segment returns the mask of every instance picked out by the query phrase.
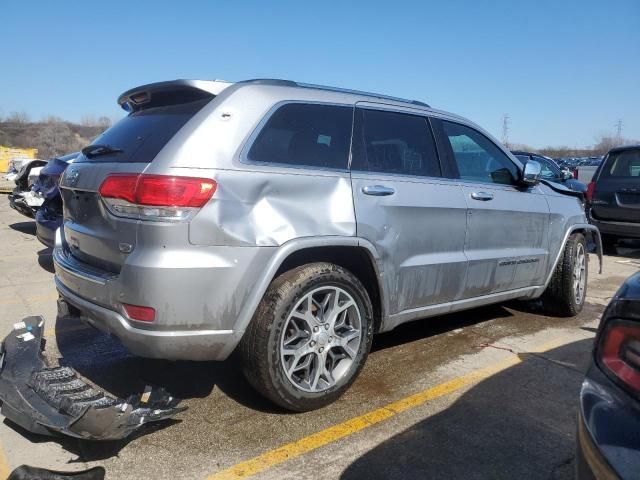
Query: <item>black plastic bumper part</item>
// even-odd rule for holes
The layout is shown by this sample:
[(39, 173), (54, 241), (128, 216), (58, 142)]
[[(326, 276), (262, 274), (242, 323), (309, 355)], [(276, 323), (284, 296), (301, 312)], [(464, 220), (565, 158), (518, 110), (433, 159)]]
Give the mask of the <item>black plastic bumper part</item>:
[(42, 353), (44, 346), (44, 319), (39, 316), (32, 316), (15, 325), (13, 330), (0, 346), (0, 399), (2, 403), (0, 411), (5, 417), (30, 432), (45, 435), (61, 434), (83, 439), (100, 440), (115, 440), (124, 438), (147, 423), (168, 419), (186, 408), (178, 406), (180, 400), (173, 398), (164, 389), (147, 387), (142, 395), (134, 395), (125, 400), (109, 396), (86, 383), (69, 367), (47, 368)]

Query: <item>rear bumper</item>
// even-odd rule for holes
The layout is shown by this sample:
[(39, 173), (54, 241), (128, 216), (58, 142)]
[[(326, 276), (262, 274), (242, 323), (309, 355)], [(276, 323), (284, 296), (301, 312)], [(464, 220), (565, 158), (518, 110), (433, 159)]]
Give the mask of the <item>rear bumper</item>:
[(59, 196), (53, 195), (54, 196), (47, 197), (41, 207), (37, 211), (35, 215), (36, 225), (36, 235), (39, 241), (48, 247), (53, 247), (55, 243), (55, 234), (57, 229), (62, 227), (63, 221), (62, 211), (59, 206)]
[(591, 217), (590, 221), (593, 225), (597, 226), (601, 233), (607, 235), (612, 235), (624, 238), (640, 238), (640, 223), (621, 222), (603, 221), (595, 219)]
[(578, 415), (577, 438), (576, 453), (575, 462), (576, 480), (617, 480), (619, 477), (614, 473), (609, 465), (600, 452), (586, 426), (581, 411)]
[(62, 218), (54, 220), (46, 219), (43, 215), (40, 209), (36, 214), (36, 238), (47, 247), (53, 247), (55, 242), (55, 233), (62, 223)]
[(34, 210), (26, 204), (25, 200), (23, 196), (19, 194), (12, 193), (8, 195), (8, 198), (10, 203), (10, 207), (13, 209), (30, 218), (34, 218)]
[[(115, 336), (134, 354), (145, 357), (175, 360), (224, 360), (236, 347), (253, 312), (256, 294), (263, 295), (258, 286), (275, 251), (273, 247), (198, 247), (188, 246), (178, 251), (139, 249), (128, 256), (119, 273), (110, 273), (79, 262), (62, 246), (61, 228), (56, 235), (53, 257), (56, 272), (55, 283), (62, 298), (80, 311), (81, 319), (99, 329)], [(122, 303), (152, 307), (156, 312), (155, 321), (148, 323), (127, 318)]]
[(81, 320), (104, 332), (114, 335), (134, 354), (142, 357), (175, 360), (223, 360), (227, 358), (240, 340), (240, 336), (232, 330), (204, 330), (182, 331), (169, 330), (159, 331), (137, 328), (117, 312), (95, 304), (80, 297), (67, 288), (56, 275), (55, 282), (59, 293), (64, 300), (82, 312)]

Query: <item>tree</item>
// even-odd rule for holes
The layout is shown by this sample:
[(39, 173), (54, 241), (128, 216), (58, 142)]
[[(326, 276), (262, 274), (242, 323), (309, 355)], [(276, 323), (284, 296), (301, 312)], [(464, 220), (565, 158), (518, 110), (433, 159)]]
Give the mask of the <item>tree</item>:
[(102, 116), (98, 118), (97, 122), (97, 126), (101, 127), (105, 129), (109, 128), (111, 126), (112, 122), (110, 118), (105, 116)]
[(12, 111), (7, 119), (8, 122), (12, 122), (24, 124), (29, 122), (29, 117), (27, 113), (23, 111), (17, 112), (18, 111)]
[(600, 134), (596, 139), (596, 143), (594, 146), (594, 151), (596, 151), (598, 155), (603, 155), (607, 153), (610, 149), (627, 144), (632, 142), (617, 135)]
[(95, 115), (91, 114), (83, 114), (81, 118), (80, 123), (81, 125), (86, 126), (96, 126), (97, 124)]
[(48, 123), (42, 127), (36, 139), (36, 143), (39, 149), (39, 155), (43, 158), (48, 158), (66, 154), (77, 149), (77, 140), (70, 128), (66, 123)]

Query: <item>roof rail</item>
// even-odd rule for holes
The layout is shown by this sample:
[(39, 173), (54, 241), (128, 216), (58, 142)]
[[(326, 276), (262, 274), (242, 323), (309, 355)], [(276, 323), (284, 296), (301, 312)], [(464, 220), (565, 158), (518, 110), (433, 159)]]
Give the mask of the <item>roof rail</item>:
[(416, 100), (412, 100), (386, 95), (351, 89), (304, 83), (280, 79), (252, 79), (237, 83), (248, 83), (264, 85), (284, 86), (305, 88), (357, 95), (370, 97), (411, 104), (428, 108), (432, 108), (427, 103)]
[(304, 88), (308, 88), (351, 94), (366, 96), (399, 102), (404, 103), (408, 103), (425, 107), (430, 108), (429, 104), (416, 100), (411, 100), (398, 97), (380, 94), (358, 90), (327, 86), (313, 84), (297, 83), (297, 85)]
[(244, 83), (248, 83), (260, 85), (287, 86), (292, 87), (296, 87), (300, 85), (295, 82), (290, 80), (278, 79), (273, 79), (263, 78), (261, 79), (252, 79), (236, 82), (240, 84)]

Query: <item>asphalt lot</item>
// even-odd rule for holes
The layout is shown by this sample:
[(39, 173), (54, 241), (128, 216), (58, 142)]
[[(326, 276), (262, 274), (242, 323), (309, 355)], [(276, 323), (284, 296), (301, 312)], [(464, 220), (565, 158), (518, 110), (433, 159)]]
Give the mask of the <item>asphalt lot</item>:
[(256, 395), (244, 381), (235, 358), (222, 363), (167, 362), (134, 358), (115, 339), (65, 318), (56, 322), (56, 298), (50, 252), (35, 239), (35, 223), (9, 209), (6, 197), (0, 195), (0, 335), (5, 336), (13, 324), (28, 315), (42, 314), (47, 322), (47, 359), (74, 367), (84, 377), (112, 394), (123, 396), (142, 391), (146, 384), (163, 385), (190, 407), (175, 420), (144, 431), (135, 438), (116, 443), (91, 443), (35, 437), (6, 422), (0, 423), (0, 479), (21, 463), (66, 471), (103, 464), (108, 479), (141, 478), (240, 478), (254, 473), (257, 478), (465, 478), (572, 478), (576, 399), (600, 313), (621, 282), (640, 267), (640, 244), (619, 250), (619, 255), (606, 257), (604, 273), (598, 276), (596, 259), (592, 256), (587, 304), (581, 315), (572, 319), (549, 318), (536, 313), (536, 307), (516, 303), (474, 310), (405, 325), (374, 340), (373, 350), (360, 378), (342, 399), (321, 411), (295, 415), (277, 410)]

